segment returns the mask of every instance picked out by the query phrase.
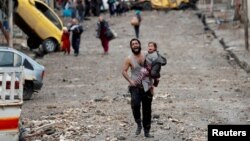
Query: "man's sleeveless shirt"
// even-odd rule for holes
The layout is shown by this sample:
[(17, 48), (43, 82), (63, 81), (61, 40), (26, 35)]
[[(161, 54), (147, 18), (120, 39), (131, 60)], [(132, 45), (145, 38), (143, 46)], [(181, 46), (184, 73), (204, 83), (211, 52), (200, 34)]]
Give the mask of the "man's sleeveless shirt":
[[(131, 73), (131, 79), (135, 81), (139, 76), (141, 72), (141, 69), (144, 67), (140, 65), (137, 61), (133, 54), (129, 56), (130, 59), (132, 64)], [(142, 85), (143, 87), (145, 92), (147, 92), (152, 85), (152, 79), (149, 77), (145, 77), (142, 81), (141, 87)], [(145, 58), (145, 53), (143, 53), (143, 54)], [(139, 86), (140, 88), (140, 85)]]

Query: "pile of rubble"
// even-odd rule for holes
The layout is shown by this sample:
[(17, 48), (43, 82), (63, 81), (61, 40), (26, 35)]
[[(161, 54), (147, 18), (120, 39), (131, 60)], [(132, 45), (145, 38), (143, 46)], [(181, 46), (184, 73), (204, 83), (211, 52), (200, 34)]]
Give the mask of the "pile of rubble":
[[(29, 140), (33, 140), (40, 141), (44, 140), (49, 141), (53, 141), (57, 140), (64, 141), (71, 141), (88, 140), (93, 139), (102, 134), (105, 133), (104, 137), (106, 141), (124, 140), (126, 139), (124, 136), (111, 134), (111, 135), (106, 134), (108, 130), (116, 130), (112, 129), (112, 125), (117, 125), (125, 130), (129, 130), (131, 126), (127, 121), (126, 116), (118, 115), (112, 115), (103, 110), (98, 109), (97, 103), (103, 103), (100, 105), (108, 105), (108, 103), (113, 101), (109, 101), (106, 99), (95, 99), (95, 100), (83, 104), (83, 108), (74, 108), (68, 109), (63, 112), (56, 114), (47, 116), (43, 116), (40, 120), (33, 120), (23, 119), (23, 131), (22, 135), (24, 139)], [(102, 108), (105, 109), (107, 108)]]

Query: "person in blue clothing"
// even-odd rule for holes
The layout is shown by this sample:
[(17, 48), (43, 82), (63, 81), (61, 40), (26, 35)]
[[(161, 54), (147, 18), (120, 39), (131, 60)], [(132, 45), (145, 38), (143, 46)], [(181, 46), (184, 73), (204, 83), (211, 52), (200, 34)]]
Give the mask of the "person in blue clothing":
[(141, 12), (140, 10), (135, 10), (135, 15), (138, 20), (138, 24), (136, 25), (134, 25), (135, 35), (136, 33), (136, 38), (139, 39), (139, 33), (141, 21), (142, 21)]

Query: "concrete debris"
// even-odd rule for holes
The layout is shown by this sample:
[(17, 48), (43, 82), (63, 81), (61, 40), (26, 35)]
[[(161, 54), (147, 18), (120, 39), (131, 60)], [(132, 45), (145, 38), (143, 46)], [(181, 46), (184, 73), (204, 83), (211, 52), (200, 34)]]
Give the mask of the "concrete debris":
[(177, 123), (183, 123), (183, 122), (177, 119), (175, 119), (171, 117), (167, 118), (172, 122)]

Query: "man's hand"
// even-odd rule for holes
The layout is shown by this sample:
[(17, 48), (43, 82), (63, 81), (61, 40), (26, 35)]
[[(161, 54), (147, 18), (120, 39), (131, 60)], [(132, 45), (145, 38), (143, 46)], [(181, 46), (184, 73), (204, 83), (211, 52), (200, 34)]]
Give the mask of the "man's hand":
[(136, 86), (136, 84), (134, 80), (130, 80), (130, 82), (129, 80), (130, 86)]

